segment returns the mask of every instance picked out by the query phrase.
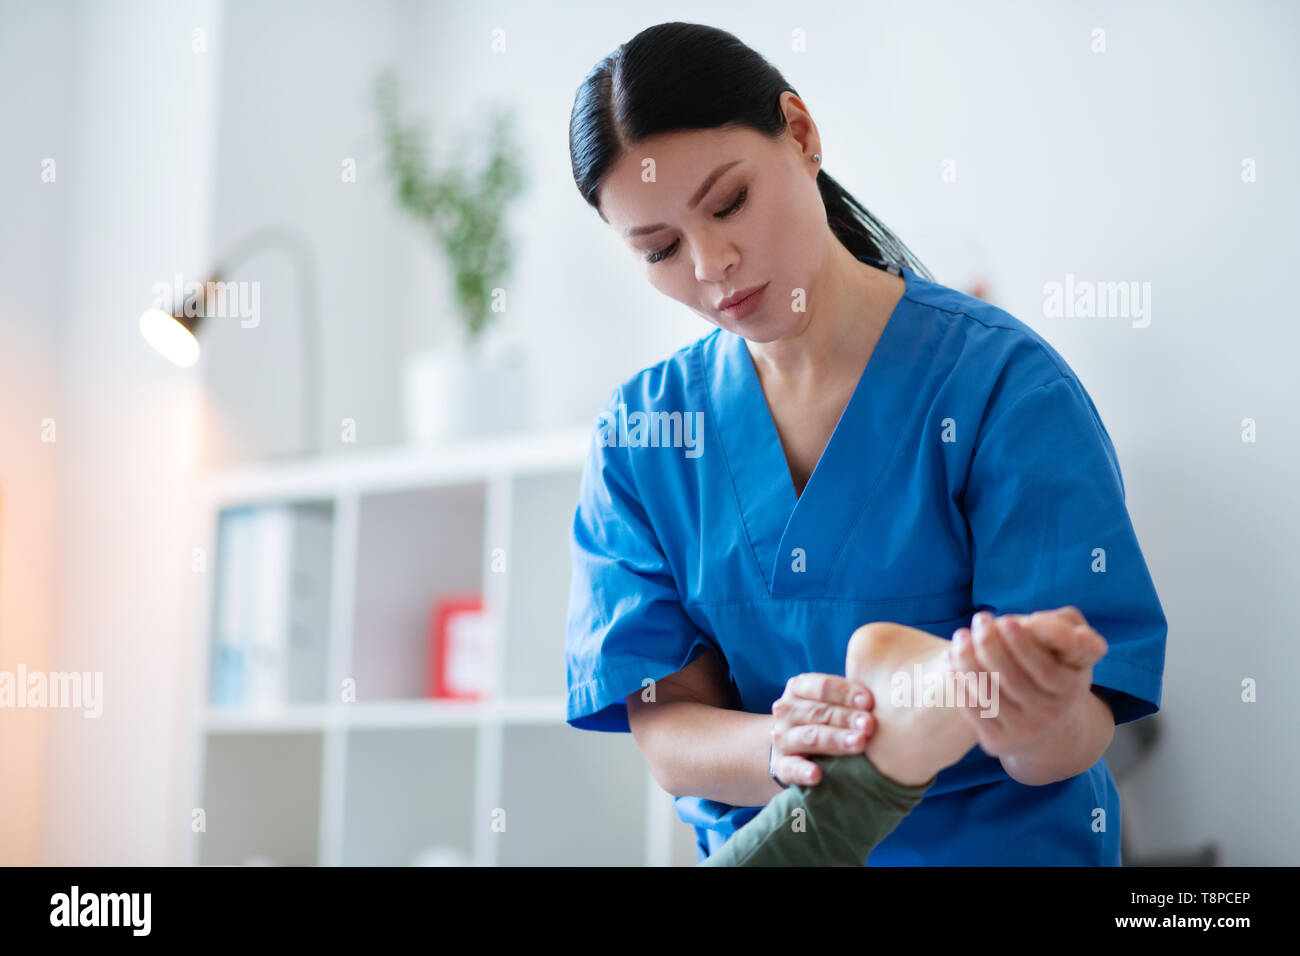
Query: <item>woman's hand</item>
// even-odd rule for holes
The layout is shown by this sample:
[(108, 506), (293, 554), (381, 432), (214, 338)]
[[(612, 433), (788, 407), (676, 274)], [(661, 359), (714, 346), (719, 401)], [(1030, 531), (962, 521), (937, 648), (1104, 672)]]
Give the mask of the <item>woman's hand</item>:
[(820, 782), (821, 770), (814, 762), (802, 756), (807, 754), (838, 755), (864, 752), (867, 741), (877, 726), (871, 711), (875, 703), (870, 689), (860, 682), (831, 674), (808, 672), (790, 678), (781, 697), (773, 703), (772, 754), (771, 771), (785, 784), (815, 785)]
[(976, 614), (971, 628), (960, 628), (954, 635), (950, 652), (953, 670), (962, 673), (985, 671), (997, 674), (997, 715), (981, 716), (982, 709), (978, 701), (961, 708), (982, 749), (991, 756), (1001, 757), (1030, 745), (1043, 736), (1089, 692), (1092, 681), (1092, 665), (1106, 653), (1107, 645), (1073, 605), (1027, 615), (1008, 614), (996, 619), (986, 611)]

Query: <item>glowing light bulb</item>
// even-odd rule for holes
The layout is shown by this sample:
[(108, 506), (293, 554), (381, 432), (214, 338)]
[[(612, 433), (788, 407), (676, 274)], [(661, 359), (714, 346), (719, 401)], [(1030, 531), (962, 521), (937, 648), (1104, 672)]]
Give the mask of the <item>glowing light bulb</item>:
[(140, 332), (149, 343), (166, 358), (179, 366), (188, 367), (194, 365), (199, 355), (199, 344), (194, 335), (171, 315), (159, 308), (149, 308), (141, 314), (139, 322)]

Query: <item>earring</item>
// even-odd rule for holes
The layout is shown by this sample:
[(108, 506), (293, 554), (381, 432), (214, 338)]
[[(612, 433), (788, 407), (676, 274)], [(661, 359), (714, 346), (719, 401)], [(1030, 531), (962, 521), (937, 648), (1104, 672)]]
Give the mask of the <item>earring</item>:
[(812, 158), (814, 162), (815, 163), (820, 161), (820, 154), (813, 154)]

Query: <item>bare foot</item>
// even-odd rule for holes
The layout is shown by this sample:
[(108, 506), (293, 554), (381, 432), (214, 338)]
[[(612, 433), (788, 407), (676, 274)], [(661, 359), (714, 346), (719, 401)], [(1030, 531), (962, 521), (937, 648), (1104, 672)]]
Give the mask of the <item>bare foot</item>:
[(951, 669), (946, 660), (949, 642), (920, 630), (894, 623), (877, 622), (858, 628), (851, 637), (846, 655), (845, 677), (865, 683), (872, 690), (877, 728), (868, 741), (864, 754), (881, 774), (905, 786), (917, 786), (930, 780), (940, 770), (960, 760), (977, 742), (975, 735), (956, 708), (945, 706), (903, 706), (893, 703), (895, 674), (905, 675), (909, 683), (916, 679), (916, 665), (920, 664), (922, 681), (936, 680)]

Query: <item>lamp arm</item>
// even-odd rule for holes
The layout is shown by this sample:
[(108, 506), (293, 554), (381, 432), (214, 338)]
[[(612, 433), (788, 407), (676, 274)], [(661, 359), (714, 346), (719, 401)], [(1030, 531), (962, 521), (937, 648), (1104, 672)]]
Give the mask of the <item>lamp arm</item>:
[(300, 359), (302, 390), (301, 400), (302, 430), (306, 453), (315, 454), (320, 448), (312, 418), (319, 396), (320, 353), (318, 304), (316, 300), (317, 278), (315, 259), (310, 243), (302, 233), (288, 226), (272, 224), (254, 230), (231, 246), (221, 258), (208, 281), (221, 281), (235, 266), (262, 249), (280, 247), (288, 253), (297, 274), (298, 283)]

